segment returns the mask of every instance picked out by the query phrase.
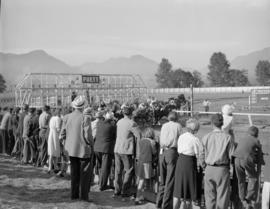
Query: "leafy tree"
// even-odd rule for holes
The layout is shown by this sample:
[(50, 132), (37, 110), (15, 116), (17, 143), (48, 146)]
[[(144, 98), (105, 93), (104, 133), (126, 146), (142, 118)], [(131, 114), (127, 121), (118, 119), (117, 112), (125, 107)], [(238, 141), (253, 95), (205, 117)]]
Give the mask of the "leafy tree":
[(189, 87), (190, 85), (193, 81), (193, 77), (191, 73), (187, 71), (185, 71), (181, 69), (176, 69), (178, 70), (173, 71), (172, 82), (174, 88), (182, 88)]
[(4, 92), (6, 88), (6, 83), (5, 85), (6, 81), (3, 79), (5, 78), (1, 75), (3, 74), (0, 74), (0, 93)]
[(158, 83), (159, 87), (163, 88), (172, 87), (172, 66), (168, 59), (165, 58), (164, 57), (159, 65), (158, 72), (155, 74), (157, 83)]
[(199, 87), (203, 86), (204, 83), (202, 79), (201, 73), (195, 70), (192, 74), (193, 74), (193, 80), (192, 84), (193, 82), (193, 87)]
[(228, 85), (231, 86), (245, 86), (249, 85), (248, 76), (247, 78), (245, 70), (230, 69), (228, 72), (228, 76), (227, 74), (228, 80), (227, 78), (228, 82)]
[(174, 89), (175, 88), (186, 88), (191, 86), (189, 85), (193, 84), (194, 87), (199, 87), (203, 85), (203, 82), (201, 78), (201, 74), (197, 71), (193, 71), (192, 73), (188, 71), (185, 71), (181, 69), (176, 69), (178, 70), (173, 71), (172, 81)]
[(209, 80), (211, 85), (214, 86), (227, 86), (229, 85), (228, 78), (228, 73), (230, 65), (227, 59), (225, 54), (221, 52), (216, 52), (211, 56), (210, 61), (210, 63), (208, 67), (209, 68), (208, 77)]
[(265, 85), (269, 85), (270, 83), (270, 62), (266, 60), (261, 60), (257, 63), (256, 69), (256, 73), (257, 81), (260, 83), (258, 84)]

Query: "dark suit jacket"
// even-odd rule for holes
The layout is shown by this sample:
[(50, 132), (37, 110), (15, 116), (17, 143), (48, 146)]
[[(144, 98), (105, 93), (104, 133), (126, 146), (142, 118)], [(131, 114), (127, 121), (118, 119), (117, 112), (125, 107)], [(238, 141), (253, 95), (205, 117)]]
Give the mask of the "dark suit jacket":
[(258, 139), (252, 136), (247, 136), (242, 138), (241, 138), (238, 144), (234, 154), (233, 156), (240, 159), (247, 160), (250, 162), (256, 163), (259, 162), (260, 157), (261, 153), (261, 145)]
[(114, 153), (114, 149), (116, 137), (116, 126), (110, 120), (106, 120), (104, 121), (100, 121), (97, 125), (96, 135), (96, 139), (94, 145), (94, 151), (97, 152), (107, 153), (112, 154)]

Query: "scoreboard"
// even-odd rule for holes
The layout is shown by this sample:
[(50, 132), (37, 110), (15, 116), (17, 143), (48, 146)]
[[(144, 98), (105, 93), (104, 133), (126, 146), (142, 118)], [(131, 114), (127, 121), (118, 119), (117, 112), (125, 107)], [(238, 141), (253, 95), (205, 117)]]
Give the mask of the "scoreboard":
[(252, 103), (255, 104), (259, 104), (269, 106), (270, 104), (270, 89), (256, 89), (252, 90)]

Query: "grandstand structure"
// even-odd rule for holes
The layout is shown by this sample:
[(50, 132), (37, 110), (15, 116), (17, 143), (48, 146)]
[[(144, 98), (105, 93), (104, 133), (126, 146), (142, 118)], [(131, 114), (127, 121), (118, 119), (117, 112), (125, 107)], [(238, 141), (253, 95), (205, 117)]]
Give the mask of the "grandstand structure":
[(70, 106), (72, 94), (83, 95), (87, 98), (88, 103), (97, 103), (101, 101), (109, 102), (110, 101), (117, 100), (120, 102), (125, 102), (132, 101), (137, 98), (141, 99), (146, 98), (147, 90), (146, 86), (142, 79), (139, 75), (121, 74), (79, 74), (57, 73), (31, 73), (25, 75), (23, 79), (18, 83), (15, 89), (15, 105), (20, 107), (24, 104), (28, 104), (33, 107), (41, 107), (46, 104), (53, 107)]

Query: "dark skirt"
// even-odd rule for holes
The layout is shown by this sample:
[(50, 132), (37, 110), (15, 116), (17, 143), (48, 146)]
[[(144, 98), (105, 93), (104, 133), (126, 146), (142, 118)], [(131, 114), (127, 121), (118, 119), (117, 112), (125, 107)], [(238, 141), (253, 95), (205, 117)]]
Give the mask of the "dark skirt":
[(153, 170), (151, 161), (150, 163), (144, 163), (139, 161), (137, 167), (137, 176), (141, 178), (142, 179), (151, 179), (153, 176)]
[(198, 200), (198, 190), (197, 179), (198, 181), (197, 174), (197, 165), (196, 158), (195, 156), (191, 156), (180, 154), (178, 158), (175, 173), (174, 198), (175, 197), (186, 200), (190, 200), (194, 201)]

